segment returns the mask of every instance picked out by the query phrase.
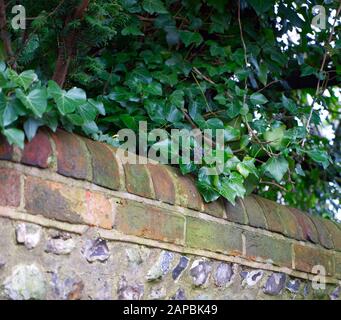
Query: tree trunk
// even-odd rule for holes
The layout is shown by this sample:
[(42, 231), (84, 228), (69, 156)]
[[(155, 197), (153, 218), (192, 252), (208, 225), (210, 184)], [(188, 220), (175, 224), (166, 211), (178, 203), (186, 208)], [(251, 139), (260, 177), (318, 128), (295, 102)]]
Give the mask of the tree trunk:
[[(72, 59), (75, 55), (77, 46), (77, 30), (73, 30), (73, 31), (66, 35), (62, 41), (61, 45), (58, 49), (58, 56), (54, 72), (52, 78), (58, 85), (62, 87), (64, 86), (69, 69), (70, 63)], [(64, 28), (66, 28), (71, 21), (78, 20), (82, 20), (89, 4), (90, 0), (83, 0), (79, 6), (75, 10), (73, 14), (67, 17), (65, 21)]]

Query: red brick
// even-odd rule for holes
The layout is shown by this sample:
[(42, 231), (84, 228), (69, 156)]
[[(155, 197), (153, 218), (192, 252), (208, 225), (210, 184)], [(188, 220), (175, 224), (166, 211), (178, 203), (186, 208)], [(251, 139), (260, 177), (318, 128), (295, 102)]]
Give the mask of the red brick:
[(174, 204), (175, 202), (175, 187), (171, 176), (166, 166), (159, 164), (150, 164), (147, 166), (151, 175), (154, 187), (156, 199), (167, 203)]
[(175, 183), (176, 195), (176, 203), (184, 207), (199, 211), (203, 210), (204, 203), (202, 197), (197, 189), (193, 178), (189, 175), (183, 176), (177, 169), (173, 168), (169, 168), (174, 178)]
[(115, 228), (122, 233), (146, 238), (179, 244), (183, 244), (184, 240), (184, 225), (185, 219), (181, 216), (175, 215), (168, 210), (128, 200), (122, 200), (122, 203), (117, 208), (117, 212), (115, 220)]
[(246, 212), (243, 201), (239, 198), (238, 198), (235, 205), (233, 205), (229, 202), (226, 200), (224, 200), (225, 204), (227, 221), (228, 220), (237, 223), (242, 224), (246, 224), (248, 223), (248, 219), (246, 213)]
[(25, 208), (29, 213), (42, 215), (48, 218), (73, 223), (82, 223), (94, 226), (98, 226), (104, 228), (111, 229), (113, 224), (113, 210), (110, 202), (105, 196), (100, 193), (69, 186), (65, 184), (29, 176), (25, 182)]
[(209, 203), (205, 203), (204, 201), (203, 212), (204, 212), (212, 216), (214, 216), (218, 218), (224, 218), (225, 216), (225, 205), (223, 200), (219, 198), (218, 200)]
[(91, 155), (92, 163), (93, 182), (98, 185), (111, 189), (116, 190), (120, 190), (120, 176), (118, 164), (116, 159), (113, 153), (105, 144), (87, 139), (85, 139), (86, 143)]
[(64, 184), (29, 176), (25, 182), (25, 207), (27, 211), (33, 214), (40, 214), (48, 218), (75, 223), (83, 223), (84, 221), (83, 216), (87, 213), (85, 191), (78, 188), (68, 186)]
[(316, 244), (316, 243), (320, 243), (319, 242), (317, 231), (314, 225), (307, 215), (297, 209), (293, 208), (289, 208), (290, 210), (294, 215), (302, 231), (304, 239)]
[(330, 276), (334, 274), (334, 262), (333, 255), (326, 250), (322, 250), (317, 248), (314, 248), (297, 244), (294, 244), (295, 268), (296, 270), (303, 271), (308, 273), (312, 273), (314, 266), (322, 265), (326, 270), (326, 274)]
[(0, 168), (0, 206), (9, 206), (18, 207), (20, 204), (20, 174), (15, 171), (10, 169), (4, 168)]
[(42, 168), (47, 168), (49, 165), (49, 161), (52, 154), (52, 150), (50, 142), (47, 133), (43, 132), (44, 131), (39, 131), (36, 136), (32, 140), (32, 141), (26, 144), (22, 155), (21, 162), (22, 163), (27, 165), (34, 166)]
[(285, 235), (285, 229), (278, 213), (276, 209), (276, 207), (272, 206), (271, 201), (268, 200), (257, 196), (258, 197), (255, 197), (258, 203), (259, 203), (263, 210), (267, 223), (268, 230), (275, 232), (280, 233)]
[(109, 200), (102, 194), (89, 191), (86, 191), (86, 197), (87, 209), (85, 214), (83, 217), (85, 222), (92, 225), (97, 226), (108, 229), (112, 229), (114, 220), (113, 222), (114, 214), (113, 209)]
[(4, 136), (0, 134), (0, 159), (3, 160), (12, 160), (13, 156), (13, 147), (9, 145), (9, 144)]
[(337, 251), (341, 251), (341, 231), (338, 227), (338, 225), (337, 223), (327, 219), (323, 219), (322, 222), (323, 223), (324, 223), (328, 230), (332, 238), (332, 240), (334, 244), (334, 246)]
[(272, 201), (262, 198), (257, 199), (262, 202), (264, 210), (268, 219), (271, 213), (271, 220), (277, 218), (282, 227), (282, 233), (287, 236), (299, 240), (304, 240), (303, 233), (295, 217), (292, 213), (288, 207), (276, 203), (276, 202)]
[(126, 187), (128, 192), (134, 194), (147, 198), (155, 199), (154, 195), (153, 184), (145, 164), (130, 164), (126, 163), (128, 164), (124, 164), (125, 177), (126, 181)]
[(322, 221), (323, 219), (316, 217), (312, 217), (311, 220), (314, 224), (316, 228), (319, 237), (319, 241), (322, 246), (328, 249), (333, 249), (334, 247), (333, 241), (331, 236), (327, 227)]
[(258, 228), (267, 229), (267, 223), (263, 212), (263, 208), (261, 207), (257, 201), (255, 195), (246, 196), (243, 200), (245, 206), (248, 219), (249, 223), (249, 225)]
[(73, 134), (71, 134), (61, 130), (58, 130), (56, 134), (52, 134), (52, 137), (56, 145), (57, 153), (57, 163), (58, 167), (57, 170), (59, 174), (69, 177), (72, 177), (78, 179), (84, 179), (84, 180), (88, 178), (88, 169), (90, 166), (88, 162), (88, 156), (86, 148), (81, 142), (80, 138)]

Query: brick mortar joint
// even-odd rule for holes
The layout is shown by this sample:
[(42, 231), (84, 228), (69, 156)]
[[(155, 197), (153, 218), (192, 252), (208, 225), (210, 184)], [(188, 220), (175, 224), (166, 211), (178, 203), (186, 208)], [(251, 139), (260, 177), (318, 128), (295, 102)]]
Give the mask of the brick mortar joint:
[[(151, 205), (157, 208), (167, 210), (166, 214), (185, 218), (185, 224), (188, 217), (193, 217), (205, 221), (231, 226), (240, 230), (241, 233), (245, 231), (253, 232), (259, 235), (269, 236), (275, 240), (280, 240), (285, 241), (293, 245), (296, 244), (325, 252), (334, 253), (341, 253), (333, 249), (326, 249), (319, 244), (315, 244), (305, 241), (298, 240), (285, 236), (282, 234), (263, 229), (237, 223), (225, 219), (212, 216), (204, 212), (197, 211), (177, 205), (173, 205), (161, 202), (161, 201), (146, 198), (126, 192), (109, 190), (109, 189), (98, 186), (88, 181), (65, 177), (57, 173), (51, 174), (48, 170), (44, 170), (8, 161), (4, 161), (0, 160), (0, 168), (8, 168), (20, 171), (25, 180), (30, 176), (42, 179), (41, 180), (61, 183), (73, 187), (96, 193), (100, 193), (107, 197), (114, 198), (118, 198), (124, 200), (130, 200), (135, 201), (141, 204), (146, 204)], [(184, 239), (186, 239), (186, 228), (185, 233)], [(40, 174), (45, 171), (45, 174)]]

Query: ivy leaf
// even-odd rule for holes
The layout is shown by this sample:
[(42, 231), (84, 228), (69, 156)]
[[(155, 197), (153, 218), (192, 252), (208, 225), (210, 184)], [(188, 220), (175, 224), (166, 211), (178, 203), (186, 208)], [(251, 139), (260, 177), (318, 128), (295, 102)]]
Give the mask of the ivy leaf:
[(17, 85), (23, 88), (24, 88), (25, 91), (29, 88), (32, 83), (38, 80), (38, 77), (33, 70), (27, 70), (18, 75), (15, 71), (11, 70), (10, 69), (9, 76), (10, 80), (11, 80)]
[(297, 107), (294, 102), (290, 99), (289, 99), (284, 95), (282, 95), (282, 101), (283, 105), (291, 114), (296, 115), (297, 113)]
[(6, 103), (6, 106), (3, 112), (2, 118), (3, 126), (5, 127), (9, 125), (18, 119), (18, 115), (12, 103)]
[(161, 0), (144, 0), (142, 4), (143, 9), (147, 12), (151, 14), (158, 13), (163, 14), (168, 13), (168, 12), (163, 4)]
[(196, 47), (202, 43), (203, 39), (200, 33), (199, 32), (181, 31), (180, 33), (180, 37), (183, 42), (185, 45), (185, 47), (187, 47), (191, 44), (194, 43)]
[(86, 94), (84, 90), (77, 88), (72, 89), (67, 92), (59, 87), (54, 81), (50, 80), (48, 83), (48, 91), (49, 95), (53, 98), (57, 105), (59, 112), (64, 115), (74, 112), (77, 106), (83, 105), (86, 101)]
[(268, 159), (264, 166), (264, 170), (279, 183), (281, 182), (285, 174), (288, 170), (289, 169), (288, 162), (283, 156), (279, 156), (281, 157), (276, 157)]
[(47, 96), (46, 89), (44, 88), (38, 88), (33, 90), (27, 95), (20, 89), (16, 89), (16, 94), (18, 98), (23, 104), (26, 107), (34, 113), (37, 117), (41, 118), (45, 111), (46, 111), (47, 105)]
[(267, 64), (262, 63), (259, 67), (259, 69), (257, 75), (260, 82), (265, 86), (266, 86), (267, 82), (268, 69), (266, 65)]
[(39, 127), (43, 125), (43, 121), (32, 118), (27, 119), (24, 124), (24, 130), (27, 138), (30, 142), (34, 137)]
[(264, 133), (264, 138), (268, 143), (269, 141), (269, 145), (273, 147), (277, 150), (279, 150), (283, 139), (284, 137), (285, 130), (285, 126), (279, 126), (281, 127), (274, 128)]
[(224, 129), (224, 138), (226, 142), (235, 141), (240, 139), (240, 130), (227, 125)]
[(89, 103), (85, 103), (77, 107), (77, 111), (84, 121), (89, 122), (95, 120), (95, 119), (97, 115), (97, 111), (96, 107)]
[(236, 191), (230, 186), (228, 180), (223, 180), (222, 185), (221, 183), (221, 187), (219, 190), (220, 194), (230, 202), (234, 205), (235, 205), (235, 199), (237, 195)]
[(125, 27), (121, 32), (121, 34), (124, 36), (130, 35), (137, 36), (144, 35), (144, 33), (140, 30), (138, 25), (132, 25)]
[(88, 99), (88, 103), (96, 108), (99, 113), (99, 114), (104, 115), (106, 115), (106, 113), (103, 103), (99, 101), (97, 101), (93, 99)]
[(239, 103), (240, 102), (235, 101), (237, 102), (234, 102), (228, 105), (227, 115), (231, 118), (234, 118), (239, 115), (242, 107), (241, 106)]
[(3, 130), (3, 133), (6, 137), (11, 146), (13, 144), (14, 144), (18, 146), (22, 149), (24, 149), (24, 143), (25, 135), (23, 131), (19, 129), (13, 128), (9, 128), (11, 129), (7, 129)]
[(200, 181), (196, 183), (198, 189), (201, 194), (206, 202), (210, 202), (214, 201), (218, 199), (220, 195), (219, 194), (211, 185), (206, 182), (202, 181)]
[(176, 90), (170, 95), (169, 99), (171, 104), (172, 104), (178, 108), (182, 109), (184, 106), (184, 92), (181, 90)]
[(296, 164), (295, 168), (295, 172), (299, 175), (301, 176), (305, 176), (305, 173), (301, 166), (301, 164)]
[(272, 8), (275, 2), (274, 0), (265, 0), (267, 1), (261, 0), (247, 0), (247, 1), (254, 9), (257, 13), (259, 15), (266, 12), (271, 8)]
[(246, 190), (244, 186), (243, 185), (244, 180), (242, 176), (238, 173), (232, 173), (229, 178), (223, 178), (221, 182), (221, 187), (219, 191), (221, 194), (223, 196), (234, 205), (235, 205), (235, 199), (237, 196), (240, 197), (244, 197)]
[(310, 150), (312, 151), (307, 151), (307, 153), (311, 159), (318, 163), (322, 164), (323, 168), (326, 169), (329, 165), (330, 158), (327, 152), (322, 150)]
[(250, 175), (248, 174), (253, 174), (254, 176), (258, 178), (258, 174), (257, 169), (254, 164), (255, 159), (251, 158), (246, 158), (243, 160), (244, 161), (237, 164), (237, 171), (245, 178), (246, 178)]
[(268, 102), (267, 98), (264, 95), (260, 93), (255, 93), (250, 96), (250, 100), (253, 105), (262, 105)]
[(145, 86), (144, 87), (143, 91), (148, 94), (149, 94), (157, 96), (162, 96), (162, 87), (160, 83), (156, 82), (153, 82)]

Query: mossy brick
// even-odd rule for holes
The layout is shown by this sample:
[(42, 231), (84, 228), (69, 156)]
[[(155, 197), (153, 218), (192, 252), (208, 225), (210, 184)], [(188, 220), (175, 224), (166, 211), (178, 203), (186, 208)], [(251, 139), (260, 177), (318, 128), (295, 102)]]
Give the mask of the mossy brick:
[(9, 144), (4, 136), (0, 134), (0, 159), (3, 160), (12, 160), (13, 158), (13, 146), (9, 145)]
[(319, 240), (317, 231), (315, 226), (306, 214), (305, 214), (299, 210), (294, 208), (289, 208), (292, 213), (293, 213), (295, 218), (301, 229), (303, 234), (304, 240), (306, 240), (316, 244), (319, 243)]
[(328, 230), (332, 238), (334, 244), (335, 250), (340, 251), (341, 251), (341, 229), (337, 228), (339, 224), (333, 221), (326, 219), (322, 219), (322, 223), (324, 223)]
[(32, 140), (25, 145), (22, 155), (21, 159), (21, 163), (28, 165), (37, 167), (42, 168), (48, 168), (51, 158), (53, 153), (50, 141), (48, 136), (45, 132), (40, 130)]
[(73, 223), (81, 223), (110, 229), (113, 224), (113, 214), (110, 202), (105, 196), (96, 192), (91, 192), (80, 188), (74, 187), (61, 183), (29, 176), (25, 182), (25, 209), (30, 213), (35, 214), (39, 214), (51, 219)]
[(163, 165), (159, 164), (148, 164), (147, 167), (149, 171), (152, 178), (155, 194), (155, 199), (171, 204), (175, 204), (175, 187), (173, 179), (167, 167)]
[(125, 234), (156, 240), (178, 244), (184, 244), (184, 237), (185, 217), (178, 215), (171, 211), (144, 203), (128, 200), (122, 200), (120, 204), (117, 206), (117, 210), (114, 227), (119, 231)]
[(202, 197), (196, 187), (194, 180), (191, 176), (187, 175), (188, 176), (183, 176), (177, 169), (173, 168), (168, 168), (174, 177), (176, 194), (176, 204), (188, 208), (198, 211), (202, 211), (204, 206)]
[(20, 174), (14, 170), (6, 168), (0, 168), (0, 206), (9, 206), (18, 207), (20, 204)]
[(303, 245), (298, 244), (294, 244), (294, 245), (295, 269), (301, 271), (309, 273), (313, 273), (313, 268), (319, 266), (324, 267), (326, 271), (326, 275), (331, 276), (334, 274), (334, 259), (333, 254), (324, 249), (321, 249)]
[(191, 217), (186, 217), (186, 245), (193, 248), (204, 249), (215, 252), (218, 252), (230, 255), (241, 255), (242, 251), (242, 247), (241, 230), (237, 227), (212, 221)]
[(243, 234), (245, 237), (245, 258), (250, 260), (269, 263), (273, 264), (278, 266), (291, 268), (292, 264), (292, 252), (291, 243), (284, 239), (278, 239), (264, 234), (253, 232), (248, 230), (244, 230)]
[(332, 249), (334, 248), (334, 244), (330, 233), (326, 225), (323, 223), (321, 218), (317, 217), (312, 217), (311, 220), (315, 226), (319, 237), (319, 243), (324, 247), (328, 249)]
[(56, 146), (57, 156), (57, 172), (62, 175), (73, 178), (86, 180), (89, 179), (90, 173), (88, 171), (91, 166), (89, 162), (89, 156), (85, 145), (77, 135), (69, 133), (65, 131), (61, 130), (57, 130), (57, 132), (51, 134)]
[(152, 181), (145, 164), (133, 164), (125, 163), (124, 166), (126, 186), (127, 191), (130, 193), (141, 196), (147, 198), (154, 199), (155, 197)]
[(251, 195), (246, 197), (243, 200), (247, 216), (248, 217), (249, 225), (258, 228), (267, 229), (267, 224), (263, 211), (263, 209), (257, 201), (255, 197), (256, 196)]
[(271, 201), (257, 196), (255, 196), (256, 199), (258, 203), (259, 203), (263, 210), (263, 212), (267, 222), (267, 229), (270, 231), (278, 233), (285, 235), (285, 229), (282, 223), (279, 215), (275, 207), (271, 206)]
[(212, 216), (219, 218), (224, 218), (225, 216), (225, 208), (223, 199), (220, 198), (215, 201), (208, 203), (203, 202), (203, 212), (204, 212)]
[(92, 170), (92, 181), (96, 184), (103, 187), (114, 190), (120, 190), (120, 176), (118, 164), (112, 150), (109, 149), (105, 144), (87, 139), (84, 139), (85, 141), (91, 156)]
[(248, 219), (243, 201), (242, 199), (238, 198), (235, 205), (226, 200), (224, 200), (227, 220), (237, 223), (242, 224), (248, 224)]

